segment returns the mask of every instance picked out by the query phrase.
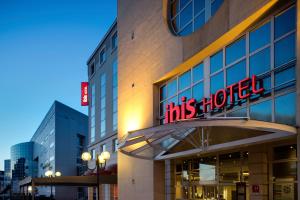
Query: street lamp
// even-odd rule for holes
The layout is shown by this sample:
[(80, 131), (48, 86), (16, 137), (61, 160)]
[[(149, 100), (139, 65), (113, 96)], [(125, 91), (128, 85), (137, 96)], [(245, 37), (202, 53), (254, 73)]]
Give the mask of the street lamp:
[[(61, 176), (61, 172), (58, 171), (54, 173), (56, 174), (53, 175), (53, 171), (49, 170), (45, 172), (45, 176), (49, 178), (56, 177), (54, 176), (59, 177)], [(53, 199), (52, 184), (50, 185), (51, 189), (51, 193), (50, 198), (52, 200)]]
[[(89, 170), (95, 170), (96, 168), (97, 184), (97, 192), (98, 200), (100, 200), (100, 194), (99, 177), (99, 173), (100, 169), (101, 171), (105, 170), (106, 164), (107, 162), (110, 158), (110, 153), (108, 151), (104, 151), (100, 154), (101, 155), (97, 154), (95, 162), (96, 166), (93, 168), (89, 168), (87, 164), (87, 166)], [(87, 162), (93, 159), (90, 153), (88, 152), (84, 152), (81, 157), (83, 161)]]

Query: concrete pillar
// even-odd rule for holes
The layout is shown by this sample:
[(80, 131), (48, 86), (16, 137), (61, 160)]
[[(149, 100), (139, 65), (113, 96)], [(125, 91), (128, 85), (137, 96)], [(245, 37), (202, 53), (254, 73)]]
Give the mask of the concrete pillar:
[(166, 200), (171, 200), (175, 199), (175, 179), (174, 174), (175, 174), (174, 170), (175, 170), (174, 164), (174, 160), (165, 160), (165, 188)]
[(250, 199), (253, 200), (266, 200), (269, 198), (268, 191), (268, 155), (267, 150), (263, 148), (256, 148), (258, 147), (249, 149), (249, 154), (248, 163), (250, 176), (249, 177), (249, 183)]

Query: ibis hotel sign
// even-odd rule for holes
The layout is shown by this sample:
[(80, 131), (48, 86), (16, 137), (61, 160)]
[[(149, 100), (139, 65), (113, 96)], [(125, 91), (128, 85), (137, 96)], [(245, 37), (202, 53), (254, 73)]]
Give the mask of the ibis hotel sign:
[(233, 105), (235, 101), (235, 94), (237, 94), (239, 100), (246, 99), (253, 95), (262, 94), (264, 91), (263, 84), (259, 84), (255, 75), (250, 78), (246, 78), (242, 80), (223, 89), (218, 90), (215, 94), (211, 94), (209, 98), (204, 98), (200, 101), (196, 102), (198, 101), (194, 98), (188, 99), (185, 97), (181, 97), (181, 105), (176, 105), (173, 103), (171, 103), (166, 106), (165, 119), (165, 123), (168, 123), (176, 121), (195, 118), (203, 113), (207, 113), (216, 109), (223, 109), (230, 101), (230, 105)]

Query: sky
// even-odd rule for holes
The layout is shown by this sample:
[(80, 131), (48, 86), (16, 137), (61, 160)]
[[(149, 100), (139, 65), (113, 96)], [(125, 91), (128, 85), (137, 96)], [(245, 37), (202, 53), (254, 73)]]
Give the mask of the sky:
[(99, 42), (116, 18), (117, 6), (117, 0), (35, 0), (0, 0), (0, 114), (0, 170), (3, 170), (4, 160), (10, 158), (10, 147), (15, 144), (29, 141), (54, 101), (57, 100), (83, 113), (87, 114), (87, 107), (81, 107), (80, 102), (80, 82), (87, 81), (87, 70), (86, 61), (94, 50)]

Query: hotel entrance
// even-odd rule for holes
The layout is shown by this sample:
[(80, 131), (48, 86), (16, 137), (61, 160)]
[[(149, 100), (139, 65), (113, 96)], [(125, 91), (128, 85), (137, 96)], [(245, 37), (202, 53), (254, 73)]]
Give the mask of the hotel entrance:
[(176, 197), (177, 200), (190, 199), (237, 199), (237, 186), (242, 185), (245, 190), (239, 195), (247, 198), (244, 199), (249, 199), (249, 187), (248, 180), (249, 176), (248, 157), (249, 152), (244, 152), (237, 152), (224, 154), (215, 156), (201, 157), (196, 157), (188, 159), (181, 159), (175, 160), (175, 165)]
[(130, 133), (121, 145), (121, 152), (128, 155), (141, 159), (149, 159), (160, 162), (164, 162), (164, 178), (166, 189), (166, 199), (187, 200), (243, 200), (256, 199), (297, 200), (297, 144), (295, 127), (273, 123), (256, 121), (247, 119), (227, 118), (215, 118), (213, 119), (199, 119), (184, 121), (138, 130)]

